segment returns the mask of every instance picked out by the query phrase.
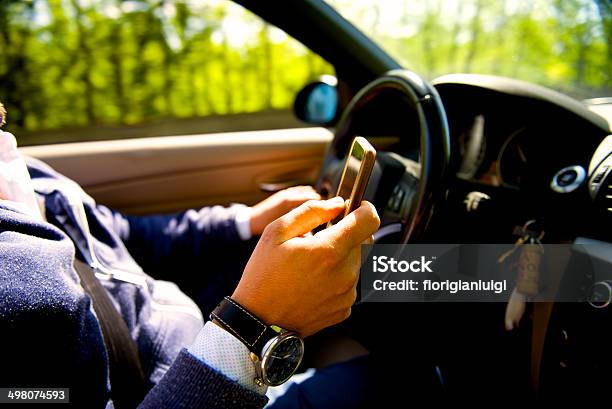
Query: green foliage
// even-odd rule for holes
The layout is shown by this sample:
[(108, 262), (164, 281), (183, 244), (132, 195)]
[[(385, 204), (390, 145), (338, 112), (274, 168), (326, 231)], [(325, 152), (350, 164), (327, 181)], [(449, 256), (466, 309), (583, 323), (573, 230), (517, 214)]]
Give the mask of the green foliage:
[(110, 0), (48, 0), (18, 1), (0, 0), (0, 99), (6, 103), (10, 116), (9, 129), (16, 131), (49, 129), (100, 124), (136, 124), (163, 118), (180, 118), (287, 108), (291, 106), (296, 92), (307, 82), (324, 73), (333, 73), (332, 67), (300, 44), (230, 1)]
[[(140, 124), (164, 118), (183, 118), (289, 108), (299, 88), (320, 74), (333, 72), (333, 68), (300, 44), (230, 1), (199, 0), (0, 0), (0, 100), (4, 101), (9, 112), (9, 131), (30, 131), (102, 124), (119, 125)], [(488, 73), (519, 78), (549, 86), (579, 97), (612, 95), (612, 3), (607, 0), (332, 0), (331, 4), (408, 67), (430, 78), (452, 72)]]
[(383, 1), (329, 0), (339, 11), (408, 67), (430, 79), (452, 72), (463, 72), (502, 75), (542, 84), (581, 98), (600, 96), (612, 96), (612, 2), (608, 0), (405, 0)]

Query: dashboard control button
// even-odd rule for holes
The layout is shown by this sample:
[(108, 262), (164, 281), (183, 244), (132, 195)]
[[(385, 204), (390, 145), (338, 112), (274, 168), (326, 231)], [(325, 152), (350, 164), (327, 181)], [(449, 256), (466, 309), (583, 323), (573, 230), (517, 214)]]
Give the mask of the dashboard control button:
[(576, 179), (578, 175), (576, 171), (572, 169), (571, 170), (567, 170), (563, 172), (558, 175), (557, 180), (559, 186), (564, 187), (570, 185), (575, 182)]
[(397, 211), (398, 213), (401, 209), (404, 199), (405, 194), (404, 190), (400, 190), (397, 196)]
[(399, 213), (400, 210), (402, 205), (405, 193), (401, 188), (397, 187), (394, 191), (389, 201), (389, 208), (395, 213)]
[(589, 296), (588, 303), (594, 308), (600, 309), (608, 307), (612, 301), (612, 287), (608, 281), (599, 281), (594, 284), (591, 288)]
[(586, 176), (586, 172), (584, 168), (580, 166), (571, 166), (559, 170), (554, 176), (550, 185), (552, 190), (559, 193), (568, 193), (577, 189), (584, 181)]

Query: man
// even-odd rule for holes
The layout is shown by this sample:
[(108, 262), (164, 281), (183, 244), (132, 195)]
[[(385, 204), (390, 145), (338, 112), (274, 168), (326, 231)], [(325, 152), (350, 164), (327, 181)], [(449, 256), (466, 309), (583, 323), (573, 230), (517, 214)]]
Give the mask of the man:
[[(205, 267), (214, 254), (254, 235), (262, 235), (233, 292), (216, 296), (232, 295), (225, 305), (234, 306), (268, 326), (274, 325), (306, 337), (348, 318), (355, 298), (360, 260), (360, 245), (376, 231), (380, 223), (374, 207), (366, 202), (338, 224), (312, 235), (310, 230), (335, 218), (344, 209), (343, 199), (320, 200), (312, 188), (298, 187), (274, 195), (255, 206), (211, 207), (174, 214), (143, 217), (126, 216), (95, 203), (76, 184), (35, 159), (27, 159), (27, 170), (11, 134), (0, 131), (0, 333), (2, 337), (0, 387), (70, 387), (70, 401), (79, 407), (112, 407), (113, 388), (108, 368), (110, 356), (98, 315), (73, 265), (75, 258), (99, 269), (97, 276), (125, 323), (137, 347), (149, 391), (140, 405), (145, 408), (186, 407), (264, 407), (266, 385), (256, 381), (260, 377), (247, 344), (220, 316), (204, 325), (199, 308), (172, 283), (153, 279), (142, 271), (158, 277), (206, 275), (210, 286), (223, 279)], [(0, 124), (6, 114), (0, 104)]]

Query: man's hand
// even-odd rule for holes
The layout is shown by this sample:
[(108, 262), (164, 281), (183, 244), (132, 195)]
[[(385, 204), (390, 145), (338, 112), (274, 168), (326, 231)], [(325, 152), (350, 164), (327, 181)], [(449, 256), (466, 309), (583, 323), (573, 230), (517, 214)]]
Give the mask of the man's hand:
[(320, 195), (310, 186), (296, 186), (278, 192), (252, 207), (251, 219), (250, 220), (251, 233), (254, 235), (261, 235), (267, 225), (290, 211), (300, 205), (309, 200), (320, 200)]
[(338, 197), (326, 201), (310, 200), (268, 225), (254, 251), (246, 267), (241, 280), (232, 298), (268, 324), (274, 324), (306, 336), (313, 334), (324, 328), (342, 321), (348, 317), (356, 297), (356, 288), (361, 260), (360, 247), (378, 229), (380, 222), (374, 205), (363, 201), (360, 207), (336, 224), (313, 235), (304, 235), (316, 227), (333, 219), (344, 209), (344, 200)]

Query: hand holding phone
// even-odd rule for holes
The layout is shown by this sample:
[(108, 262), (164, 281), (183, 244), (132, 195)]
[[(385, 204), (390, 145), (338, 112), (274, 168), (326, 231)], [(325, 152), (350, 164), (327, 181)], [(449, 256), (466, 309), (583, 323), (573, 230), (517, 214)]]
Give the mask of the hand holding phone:
[(362, 137), (356, 137), (353, 142), (345, 163), (341, 179), (338, 188), (337, 195), (343, 198), (346, 203), (345, 211), (338, 217), (329, 223), (328, 226), (335, 224), (344, 217), (359, 207), (363, 199), (369, 178), (372, 172), (376, 157), (376, 151), (368, 141)]

